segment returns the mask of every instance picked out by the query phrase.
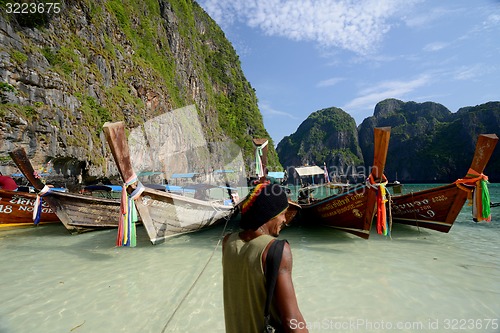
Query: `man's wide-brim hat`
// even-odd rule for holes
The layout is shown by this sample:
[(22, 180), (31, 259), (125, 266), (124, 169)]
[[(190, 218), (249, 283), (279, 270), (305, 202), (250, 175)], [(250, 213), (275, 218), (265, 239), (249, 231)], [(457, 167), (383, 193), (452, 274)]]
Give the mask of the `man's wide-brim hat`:
[(241, 216), (240, 227), (243, 229), (250, 229), (255, 230), (268, 221), (283, 212), (288, 206), (288, 199), (284, 188), (276, 184), (258, 184), (247, 196), (242, 202), (241, 207)]

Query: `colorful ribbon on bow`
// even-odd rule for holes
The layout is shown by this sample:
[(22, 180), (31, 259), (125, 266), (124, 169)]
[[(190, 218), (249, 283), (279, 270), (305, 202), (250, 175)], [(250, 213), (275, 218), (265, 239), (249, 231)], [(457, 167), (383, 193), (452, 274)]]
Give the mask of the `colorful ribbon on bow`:
[(390, 236), (390, 227), (389, 223), (387, 219), (387, 214), (385, 205), (387, 201), (386, 191), (386, 185), (389, 183), (385, 175), (382, 175), (383, 182), (377, 183), (374, 179), (373, 174), (371, 174), (367, 180), (369, 186), (373, 187), (377, 187), (377, 201), (376, 199), (377, 207), (377, 233), (386, 236)]
[[(488, 184), (488, 177), (482, 173), (480, 173), (472, 169), (469, 169), (466, 176), (471, 178), (458, 179), (455, 183), (459, 188), (468, 191), (469, 193), (468, 197), (469, 201), (469, 205), (472, 205), (472, 213), (474, 218), (478, 221), (484, 221), (491, 222), (490, 199), (489, 192), (487, 184)], [(471, 191), (462, 185), (470, 185), (474, 183), (475, 187), (471, 197)]]
[(49, 186), (45, 185), (42, 189), (42, 190), (38, 192), (35, 200), (33, 212), (33, 220), (35, 225), (38, 225), (40, 221), (42, 212), (43, 200), (42, 198), (50, 192), (51, 190)]
[(262, 162), (261, 157), (263, 154), (263, 149), (267, 146), (268, 142), (268, 140), (267, 139), (264, 143), (256, 148), (256, 160), (255, 158), (256, 166), (256, 173), (259, 178), (265, 176), (265, 170), (264, 170)]
[[(123, 246), (136, 247), (136, 230), (135, 223), (138, 219), (134, 200), (135, 201), (145, 189), (143, 185), (138, 180), (136, 175), (134, 174), (130, 179), (123, 184), (121, 198), (120, 209), (120, 213), (116, 246)], [(138, 183), (136, 188), (130, 195), (126, 192), (128, 187), (136, 182)]]

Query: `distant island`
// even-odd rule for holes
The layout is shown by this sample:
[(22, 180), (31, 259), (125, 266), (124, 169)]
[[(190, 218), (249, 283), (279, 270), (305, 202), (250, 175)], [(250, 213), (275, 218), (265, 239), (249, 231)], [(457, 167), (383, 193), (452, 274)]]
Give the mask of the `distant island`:
[[(277, 146), (277, 151), (281, 164), (285, 167), (309, 164), (323, 166), (324, 162), (330, 169), (346, 170), (351, 171), (362, 165), (367, 169), (373, 161), (373, 128), (391, 126), (391, 136), (385, 174), (391, 180), (426, 183), (431, 182), (451, 182), (464, 176), (470, 165), (478, 135), (493, 133), (500, 136), (500, 102), (490, 102), (476, 106), (464, 107), (453, 113), (441, 104), (430, 102), (420, 103), (403, 101), (395, 99), (386, 99), (376, 105), (373, 116), (366, 118), (357, 128), (354, 120), (347, 112), (335, 107), (323, 109), (312, 113), (298, 128), (296, 132), (282, 139)], [(500, 182), (500, 149), (497, 147), (485, 171), (491, 182)]]

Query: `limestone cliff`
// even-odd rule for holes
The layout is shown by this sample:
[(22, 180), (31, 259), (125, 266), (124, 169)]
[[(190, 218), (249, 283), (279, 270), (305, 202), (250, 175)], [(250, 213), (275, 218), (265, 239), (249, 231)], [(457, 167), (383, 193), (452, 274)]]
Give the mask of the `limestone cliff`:
[(277, 150), (280, 161), (285, 168), (307, 165), (317, 165), (322, 166), (326, 163), (329, 173), (341, 177), (350, 174), (356, 173), (356, 167), (363, 164), (363, 157), (359, 148), (356, 125), (354, 120), (351, 116), (341, 109), (337, 108), (327, 108), (313, 113), (300, 125), (296, 132), (282, 139), (278, 145)]
[[(473, 107), (465, 107), (454, 113), (438, 103), (428, 102), (424, 103), (406, 102), (394, 99), (389, 99), (380, 102), (376, 105), (374, 115), (364, 120), (359, 127), (359, 142), (365, 158), (365, 162), (373, 160), (372, 137), (374, 127), (392, 126), (391, 135), (385, 173), (389, 179), (394, 180), (397, 174), (398, 180), (406, 182), (451, 182), (463, 177), (469, 168), (473, 155), (478, 135), (492, 133), (500, 136), (500, 102), (491, 102)], [(485, 171), (492, 181), (500, 181), (500, 148), (497, 146)]]
[[(421, 103), (405, 102), (395, 99), (388, 99), (378, 103), (374, 110), (374, 115), (365, 119), (356, 129), (354, 119), (342, 110), (334, 107), (313, 112), (299, 127), (296, 132), (284, 138), (278, 145), (277, 149), (282, 165), (287, 169), (292, 166), (303, 165), (307, 163), (322, 166), (325, 161), (331, 176), (351, 174), (351, 181), (362, 181), (361, 174), (366, 175), (373, 161), (373, 127), (391, 127), (391, 134), (385, 172), (390, 181), (397, 179), (404, 182), (451, 182), (463, 177), (469, 168), (473, 155), (478, 135), (494, 133), (500, 136), (500, 102), (491, 102), (472, 107), (464, 107), (454, 114), (441, 104), (430, 102)], [(500, 182), (500, 147), (498, 145), (485, 171), (492, 182)]]
[[(254, 90), (245, 78), (237, 55), (221, 30), (194, 0), (145, 0), (64, 0), (59, 13), (34, 15), (30, 17), (1, 13), (0, 19), (0, 159), (5, 171), (10, 172), (7, 152), (16, 146), (24, 146), (37, 167), (50, 161), (55, 171), (66, 176), (75, 176), (81, 172), (86, 179), (112, 176), (115, 172), (101, 129), (104, 122), (122, 120), (132, 129), (156, 117), (188, 105), (194, 105), (194, 122), (199, 122), (205, 142), (233, 142), (242, 149), (243, 164), (250, 165), (253, 158), (252, 137), (269, 137), (264, 127)], [(224, 159), (224, 145), (209, 145), (208, 152), (215, 155), (214, 166)], [(185, 132), (173, 131), (169, 134), (184, 137), (168, 141), (183, 145), (190, 136), (200, 134), (189, 129)], [(280, 164), (271, 143), (269, 163), (273, 168)], [(205, 160), (193, 160), (185, 169), (201, 168)], [(187, 151), (192, 148), (188, 145), (174, 147), (179, 151)], [(148, 138), (163, 141), (164, 137)]]

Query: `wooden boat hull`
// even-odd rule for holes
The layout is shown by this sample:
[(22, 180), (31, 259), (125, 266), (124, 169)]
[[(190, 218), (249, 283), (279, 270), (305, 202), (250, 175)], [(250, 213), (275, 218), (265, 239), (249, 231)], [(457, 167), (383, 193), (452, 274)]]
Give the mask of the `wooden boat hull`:
[[(23, 226), (34, 226), (33, 217), (33, 211), (36, 198), (36, 194), (26, 192), (10, 191), (0, 189), (0, 228)], [(46, 202), (42, 204), (42, 212), (40, 222), (40, 224), (51, 223), (60, 223), (59, 219), (48, 204)]]
[(392, 219), (393, 223), (397, 223), (426, 228), (442, 232), (448, 233), (461, 210), (467, 199), (467, 192), (459, 188), (454, 184), (447, 185), (413, 193), (392, 197), (391, 207)]
[(118, 219), (120, 212), (120, 204), (119, 200), (98, 198), (91, 196), (60, 192), (51, 192), (42, 199), (46, 201), (66, 227), (72, 233), (78, 233), (102, 229), (113, 228), (117, 228), (118, 224)]
[(152, 243), (156, 244), (160, 243), (173, 236), (197, 231), (217, 224), (224, 221), (229, 218), (232, 212), (232, 207), (193, 199), (175, 194), (146, 189), (136, 201), (136, 206)]
[[(109, 228), (114, 228), (118, 227), (118, 220), (120, 212), (120, 204), (119, 200), (100, 198), (87, 195), (53, 191), (50, 191), (42, 198), (51, 208), (70, 233), (78, 233)], [(8, 153), (24, 175), (37, 191), (42, 191), (45, 185), (39, 178), (35, 177), (34, 169), (23, 147)]]
[(458, 180), (454, 183), (422, 191), (392, 197), (391, 210), (393, 223), (398, 223), (416, 226), (448, 233), (451, 228), (467, 199), (470, 192), (474, 191), (475, 185), (478, 181), (484, 177), (483, 172), (493, 152), (498, 141), (498, 137), (494, 134), (481, 134), (478, 138), (473, 158), (469, 170), (463, 179)]
[[(308, 204), (301, 205), (302, 209), (301, 216), (303, 222), (307, 224), (316, 224), (334, 228), (350, 233), (362, 238), (367, 239), (369, 235), (374, 212), (374, 209), (367, 209), (368, 199), (368, 191), (371, 191), (365, 186), (352, 189), (345, 193)], [(372, 216), (367, 216), (368, 213)]]

